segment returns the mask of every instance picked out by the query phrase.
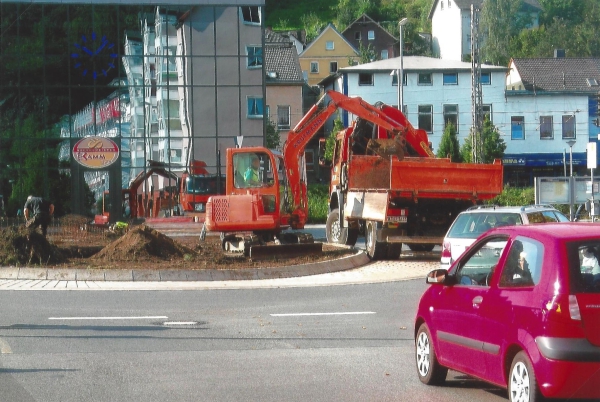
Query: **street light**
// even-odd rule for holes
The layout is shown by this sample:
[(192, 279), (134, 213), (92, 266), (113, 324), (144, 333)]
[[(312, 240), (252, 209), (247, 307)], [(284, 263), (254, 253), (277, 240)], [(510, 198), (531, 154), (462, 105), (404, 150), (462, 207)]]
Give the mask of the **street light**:
[(400, 68), (397, 73), (398, 75), (398, 109), (403, 113), (403, 28), (408, 22), (408, 18), (403, 18), (398, 22), (399, 28), (399, 38), (400, 60)]

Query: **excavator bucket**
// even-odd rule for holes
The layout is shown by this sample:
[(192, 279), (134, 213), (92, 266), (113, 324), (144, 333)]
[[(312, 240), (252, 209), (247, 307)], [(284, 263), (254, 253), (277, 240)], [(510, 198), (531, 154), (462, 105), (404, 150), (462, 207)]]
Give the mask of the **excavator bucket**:
[(405, 147), (402, 140), (400, 140), (400, 135), (392, 139), (370, 139), (367, 145), (367, 151), (375, 154), (385, 159), (385, 160), (389, 160), (390, 156), (396, 156), (400, 160), (404, 160), (404, 151)]
[(253, 260), (264, 260), (282, 258), (300, 257), (301, 256), (317, 255), (322, 253), (322, 243), (299, 243), (297, 244), (264, 245), (254, 245), (250, 248), (249, 257)]

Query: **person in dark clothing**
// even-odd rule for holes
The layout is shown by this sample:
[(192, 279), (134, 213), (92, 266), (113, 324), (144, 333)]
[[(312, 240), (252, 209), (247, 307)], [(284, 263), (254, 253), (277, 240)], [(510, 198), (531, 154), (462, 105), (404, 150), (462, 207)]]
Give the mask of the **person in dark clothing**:
[(47, 200), (41, 197), (36, 197), (29, 195), (23, 209), (26, 222), (25, 226), (34, 228), (41, 227), (42, 233), (45, 237), (47, 233), (47, 228), (50, 222), (50, 218), (54, 211), (54, 205)]

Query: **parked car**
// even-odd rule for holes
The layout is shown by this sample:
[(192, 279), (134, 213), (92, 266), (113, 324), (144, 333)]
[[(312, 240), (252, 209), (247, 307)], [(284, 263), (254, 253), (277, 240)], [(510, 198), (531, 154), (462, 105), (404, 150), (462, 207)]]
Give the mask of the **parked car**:
[(453, 263), (449, 270), (439, 269), (430, 272), (425, 281), (432, 285), (422, 294), (415, 320), (415, 351), (417, 374), (424, 384), (439, 384), (445, 381), (448, 369), (452, 369), (508, 389), (509, 401), (532, 402), (544, 397), (600, 400), (600, 266), (597, 261), (600, 250), (600, 224), (570, 222), (498, 227), (486, 232)]
[(480, 235), (491, 228), (500, 226), (544, 223), (553, 222), (569, 222), (568, 218), (554, 207), (547, 205), (513, 206), (503, 207), (492, 205), (472, 207), (458, 215), (445, 236), (442, 247), (441, 260), (441, 268), (449, 268), (452, 262), (456, 260)]

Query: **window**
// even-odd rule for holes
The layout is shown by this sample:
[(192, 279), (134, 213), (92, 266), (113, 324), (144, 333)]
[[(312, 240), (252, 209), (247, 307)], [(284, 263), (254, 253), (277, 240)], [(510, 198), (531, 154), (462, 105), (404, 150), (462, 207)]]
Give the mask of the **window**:
[(540, 139), (553, 139), (553, 117), (551, 116), (540, 116)]
[(258, 46), (247, 46), (246, 49), (248, 61), (247, 67), (251, 68), (257, 68), (262, 66), (263, 60), (262, 47)]
[(326, 41), (326, 50), (334, 50), (334, 41)]
[(388, 59), (388, 50), (385, 50), (385, 49), (381, 51), (381, 59), (383, 60)]
[(366, 86), (370, 85), (371, 87), (373, 84), (373, 74), (369, 73), (359, 73), (359, 85)]
[(260, 97), (247, 97), (247, 114), (248, 118), (263, 118), (263, 99)]
[(419, 73), (418, 76), (418, 85), (432, 85), (432, 74), (430, 73)]
[(290, 106), (277, 106), (277, 126), (278, 130), (289, 130), (290, 128)]
[(572, 115), (563, 115), (562, 118), (562, 138), (565, 139), (575, 139), (576, 135), (575, 130), (575, 122), (576, 118), (574, 114)]
[(489, 283), (507, 242), (506, 238), (501, 237), (488, 240), (482, 245), (478, 247), (475, 252), (471, 252), (469, 257), (461, 265), (456, 272), (457, 286), (489, 286)]
[(332, 62), (330, 62), (330, 73), (336, 73), (338, 69), (338, 63), (334, 61)]
[(368, 33), (368, 40), (374, 40), (375, 38), (375, 32), (373, 30), (369, 30)]
[(456, 73), (444, 73), (443, 76), (443, 85), (458, 85), (458, 74)]
[[(393, 72), (392, 77), (392, 84), (393, 86), (397, 86), (398, 84), (398, 70), (397, 70)], [(403, 86), (406, 86), (407, 84), (407, 75), (405, 72), (403, 75)]]
[(359, 31), (355, 31), (354, 36), (355, 40), (361, 40), (361, 32)]
[(511, 119), (511, 140), (523, 140), (525, 139), (524, 134), (524, 117), (522, 116), (512, 116)]
[(448, 8), (451, 8), (452, 2), (451, 0), (448, 0)]
[(310, 73), (318, 73), (319, 71), (319, 63), (315, 61), (312, 61), (310, 65)]
[(433, 129), (433, 105), (418, 105), (418, 128), (424, 130), (429, 133), (432, 133)]
[(491, 73), (487, 72), (482, 72), (481, 75), (481, 84), (484, 85), (490, 85), (491, 83)]
[(242, 17), (244, 22), (247, 23), (256, 24), (260, 24), (260, 7), (256, 6), (243, 6), (245, 7), (241, 7)]
[(482, 109), (484, 118), (485, 121), (486, 117), (492, 123), (493, 123), (492, 114), (492, 105), (488, 105), (490, 104), (486, 105), (482, 105)]
[(304, 153), (305, 159), (305, 164), (307, 173), (308, 172), (312, 172), (315, 170), (314, 167), (314, 151), (312, 150), (305, 150), (305, 155)]
[(443, 107), (444, 121), (444, 130), (448, 124), (452, 124), (455, 128), (457, 133), (458, 133), (458, 105), (444, 105)]
[(541, 277), (542, 259), (544, 252), (544, 246), (537, 241), (523, 237), (518, 236), (511, 246), (505, 261), (500, 278), (499, 287), (521, 287), (532, 286), (538, 283)]
[(440, 2), (440, 6), (441, 10), (444, 10), (444, 0), (441, 0)]

